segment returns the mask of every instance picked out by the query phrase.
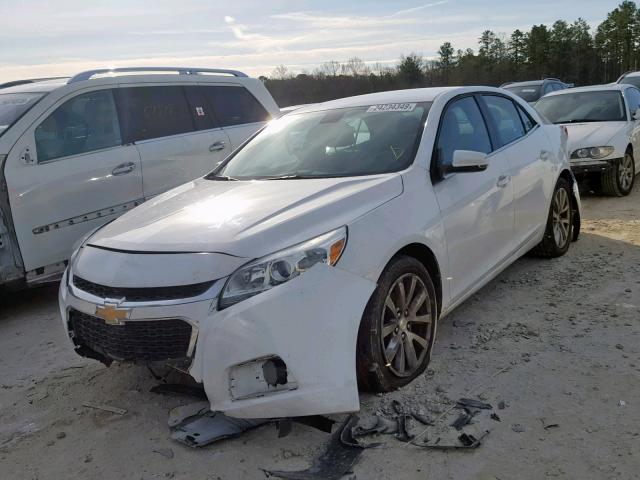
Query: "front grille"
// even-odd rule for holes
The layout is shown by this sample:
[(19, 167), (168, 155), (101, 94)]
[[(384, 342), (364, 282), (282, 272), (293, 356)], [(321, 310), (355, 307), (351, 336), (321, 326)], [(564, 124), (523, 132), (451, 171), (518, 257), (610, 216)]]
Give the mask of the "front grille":
[(81, 290), (101, 298), (119, 299), (124, 298), (130, 302), (138, 302), (172, 300), (195, 297), (204, 293), (216, 282), (212, 281), (195, 284), (179, 286), (161, 287), (131, 288), (111, 287), (93, 283), (75, 275), (73, 277), (73, 285)]
[(119, 361), (148, 362), (183, 359), (187, 357), (193, 327), (185, 321), (177, 319), (134, 321), (129, 321), (122, 325), (108, 325), (101, 319), (72, 309), (69, 313), (70, 329), (73, 333), (73, 340), (76, 345), (86, 347), (110, 359)]

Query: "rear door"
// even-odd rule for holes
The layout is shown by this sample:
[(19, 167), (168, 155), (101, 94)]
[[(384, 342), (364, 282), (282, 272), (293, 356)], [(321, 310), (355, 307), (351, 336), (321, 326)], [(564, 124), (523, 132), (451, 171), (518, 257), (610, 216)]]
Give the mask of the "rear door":
[(518, 247), (540, 233), (545, 228), (555, 176), (551, 157), (554, 153), (549, 144), (549, 139), (529, 115), (510, 98), (496, 94), (482, 94), (483, 108), (489, 121), (489, 126), (496, 148), (501, 149), (507, 157), (510, 167), (509, 175), (512, 179), (514, 192), (515, 222), (515, 238), (514, 247)]
[(149, 198), (208, 173), (231, 152), (229, 137), (217, 124), (210, 108), (194, 86), (166, 85), (154, 86), (124, 86), (116, 90), (116, 99), (123, 123), (123, 132), (126, 141), (134, 144), (140, 153), (142, 168), (144, 196)]
[[(134, 146), (124, 145), (112, 89), (103, 89), (80, 93), (70, 98), (66, 97), (55, 104), (26, 131), (10, 151), (6, 164), (5, 171), (14, 223), (26, 271), (60, 263), (69, 258), (74, 243), (86, 233), (143, 201), (142, 182), (139, 153)], [(40, 276), (47, 271), (32, 272)]]
[(511, 254), (514, 225), (513, 187), (509, 175), (510, 165), (503, 150), (494, 151), (487, 126), (475, 96), (464, 96), (449, 103), (443, 113), (436, 142), (435, 159), (435, 170), (451, 165), (454, 150), (468, 150), (487, 153), (489, 164), (487, 170), (470, 173), (455, 173), (447, 174), (433, 185), (443, 220), (450, 266), (449, 275), (452, 300), (457, 301), (501, 264)]
[(264, 107), (246, 88), (240, 85), (209, 85), (202, 87), (209, 102), (215, 113), (217, 120), (229, 137), (234, 150), (250, 136), (261, 128), (272, 118)]

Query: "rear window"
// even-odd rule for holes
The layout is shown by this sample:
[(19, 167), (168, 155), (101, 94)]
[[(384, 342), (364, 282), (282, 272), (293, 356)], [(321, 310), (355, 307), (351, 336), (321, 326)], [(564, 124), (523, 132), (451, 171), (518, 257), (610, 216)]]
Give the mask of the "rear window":
[(3, 94), (0, 94), (0, 136), (14, 123), (23, 115), (40, 99), (44, 96), (44, 93), (7, 93)]
[(621, 91), (610, 91), (589, 91), (558, 94), (542, 97), (535, 107), (542, 115), (555, 124), (568, 123), (619, 121), (626, 121), (626, 114)]
[(529, 85), (527, 86), (515, 86), (511, 87), (509, 86), (505, 87), (505, 89), (529, 102), (534, 102), (538, 100), (541, 96), (541, 85)]
[(153, 87), (131, 87), (116, 89), (116, 99), (122, 122), (122, 127), (126, 143), (163, 137), (195, 131), (195, 125), (185, 93), (181, 86), (157, 86)]
[(213, 107), (217, 118), (222, 126), (229, 126), (267, 121), (271, 119), (270, 115), (255, 97), (247, 90), (243, 87), (225, 86), (207, 86), (203, 87), (208, 100)]
[(622, 84), (629, 84), (634, 86), (640, 88), (640, 76), (636, 76), (632, 77), (627, 76), (627, 77), (622, 78), (619, 83)]

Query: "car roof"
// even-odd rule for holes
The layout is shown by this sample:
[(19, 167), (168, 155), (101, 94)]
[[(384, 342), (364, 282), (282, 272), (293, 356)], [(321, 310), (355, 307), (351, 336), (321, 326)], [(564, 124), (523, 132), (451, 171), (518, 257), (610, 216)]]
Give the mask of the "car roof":
[(0, 88), (0, 94), (13, 93), (48, 93), (67, 84), (67, 79), (51, 79), (53, 80), (40, 81), (20, 84), (18, 85), (4, 88)]
[(629, 72), (623, 75), (621, 78), (630, 77), (640, 77), (640, 71), (632, 71), (634, 72)]
[(532, 86), (541, 85), (547, 80), (534, 80), (532, 81), (514, 82), (506, 84), (501, 88), (506, 88), (522, 86)]
[(309, 112), (343, 108), (367, 106), (379, 104), (432, 102), (440, 95), (451, 92), (456, 93), (468, 93), (476, 91), (493, 92), (499, 93), (502, 91), (494, 87), (476, 86), (471, 87), (434, 87), (409, 89), (381, 92), (343, 98), (305, 106), (291, 113), (304, 113)]
[(607, 91), (623, 91), (629, 88), (636, 88), (635, 86), (626, 84), (607, 84), (603, 85), (596, 85), (579, 87), (552, 92), (544, 96), (546, 97), (576, 93), (584, 92)]

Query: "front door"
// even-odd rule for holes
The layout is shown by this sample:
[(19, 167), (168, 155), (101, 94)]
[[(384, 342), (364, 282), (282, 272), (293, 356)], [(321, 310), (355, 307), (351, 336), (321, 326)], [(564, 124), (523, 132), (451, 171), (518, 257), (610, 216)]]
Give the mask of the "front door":
[(58, 102), (26, 131), (10, 152), (6, 163), (5, 172), (14, 224), (26, 272), (60, 263), (69, 258), (73, 246), (84, 234), (123, 213), (142, 201), (142, 180), (139, 154), (134, 146), (123, 146), (112, 89), (87, 92)]
[(476, 100), (473, 96), (466, 96), (455, 100), (447, 106), (440, 123), (436, 151), (437, 167), (451, 165), (454, 150), (470, 150), (489, 154), (489, 165), (485, 171), (447, 174), (434, 184), (434, 188), (443, 221), (448, 250), (450, 287), (452, 303), (461, 298), (505, 259), (509, 256), (513, 246), (514, 221), (513, 190), (509, 172), (510, 166), (504, 152), (492, 152), (492, 146), (487, 127)]

